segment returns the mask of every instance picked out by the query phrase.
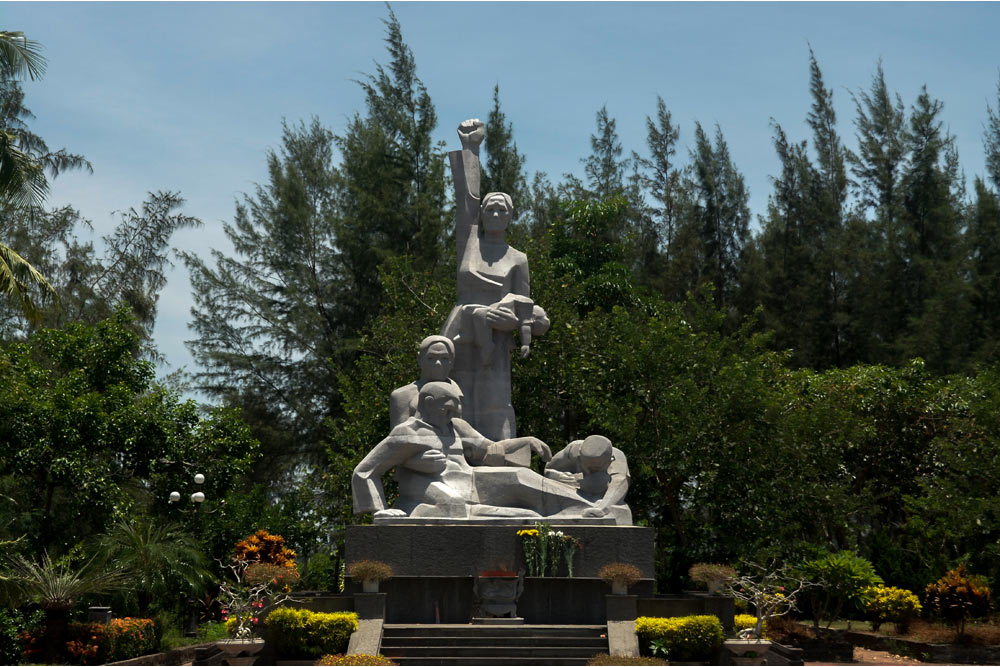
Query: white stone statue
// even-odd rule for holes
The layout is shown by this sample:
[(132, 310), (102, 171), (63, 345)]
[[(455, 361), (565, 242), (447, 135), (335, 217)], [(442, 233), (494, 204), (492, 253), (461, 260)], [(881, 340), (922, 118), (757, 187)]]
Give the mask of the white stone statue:
[(497, 440), (514, 437), (516, 433), (515, 416), (511, 401), (511, 365), (510, 350), (513, 346), (513, 331), (518, 330), (521, 355), (528, 356), (532, 336), (544, 335), (550, 323), (543, 309), (531, 301), (527, 256), (507, 244), (505, 234), (513, 213), (513, 203), (506, 193), (489, 193), (481, 201), (479, 147), (484, 138), (483, 122), (473, 118), (460, 124), (458, 131), (463, 149), (449, 153), (455, 187), (456, 208), (457, 280), (457, 302), (440, 332), (455, 342), (455, 360), (452, 376), (464, 392), (463, 407), (466, 420), (487, 437)]
[[(517, 331), (521, 356), (529, 355), (532, 338), (544, 334), (551, 325), (543, 309), (531, 300), (527, 256), (507, 244), (504, 236), (514, 208), (509, 194), (491, 193), (479, 202), (480, 165), (478, 151), (485, 134), (480, 120), (467, 120), (458, 127), (463, 149), (450, 154), (456, 190), (456, 235), (458, 251), (457, 301), (440, 334), (423, 339), (418, 356), (421, 378), (392, 392), (390, 399), (390, 434), (372, 449), (353, 471), (352, 488), (355, 513), (374, 512), (376, 522), (412, 520), (539, 519), (631, 525), (631, 514), (624, 500), (630, 479), (625, 454), (602, 435), (572, 442), (554, 457), (547, 445), (534, 437), (517, 437), (511, 397), (511, 351)], [(381, 477), (394, 468), (400, 494), (393, 508), (388, 508)], [(548, 463), (542, 476), (530, 469), (532, 453)]]
[[(416, 518), (580, 518), (585, 511), (597, 509), (597, 505), (570, 485), (541, 476), (529, 468), (514, 466), (473, 465), (470, 461), (482, 461), (495, 452), (501, 462), (511, 452), (523, 449), (549, 461), (551, 453), (547, 445), (536, 438), (524, 437), (495, 442), (480, 434), (461, 418), (462, 411), (460, 395), (453, 385), (442, 382), (428, 382), (419, 391), (417, 413), (393, 429), (356, 467), (352, 481), (354, 513), (374, 512), (375, 518), (408, 516)], [(381, 477), (394, 467), (400, 495), (393, 509), (387, 507)]]

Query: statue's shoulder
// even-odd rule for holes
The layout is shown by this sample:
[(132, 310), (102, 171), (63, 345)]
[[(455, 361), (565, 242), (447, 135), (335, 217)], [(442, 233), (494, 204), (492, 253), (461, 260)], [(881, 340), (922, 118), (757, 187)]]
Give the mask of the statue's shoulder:
[(508, 246), (509, 250), (509, 257), (515, 264), (520, 265), (527, 265), (528, 261), (527, 255), (523, 252), (511, 246)]
[(425, 434), (424, 433), (431, 428), (424, 422), (416, 416), (411, 416), (392, 428), (388, 437), (392, 438), (412, 436)]
[(412, 382), (412, 383), (399, 387), (391, 392), (390, 397), (392, 399), (402, 398), (410, 395), (418, 391), (417, 382)]

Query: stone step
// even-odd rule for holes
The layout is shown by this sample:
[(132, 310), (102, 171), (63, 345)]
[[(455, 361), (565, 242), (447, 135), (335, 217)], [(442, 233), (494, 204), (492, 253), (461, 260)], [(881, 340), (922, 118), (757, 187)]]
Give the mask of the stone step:
[(415, 657), (440, 655), (444, 654), (457, 657), (531, 657), (535, 658), (552, 657), (565, 657), (569, 658), (590, 657), (599, 653), (608, 651), (607, 643), (602, 647), (578, 647), (570, 646), (548, 647), (531, 647), (500, 645), (436, 646), (414, 646), (410, 645), (396, 646), (387, 646), (383, 644), (380, 651), (389, 658), (396, 656)]
[(429, 656), (427, 657), (392, 657), (393, 661), (402, 666), (414, 665), (443, 666), (454, 665), (491, 666), (543, 665), (566, 666), (587, 665), (590, 658), (560, 658), (550, 657), (535, 661), (521, 657), (508, 658), (494, 657), (482, 657), (478, 658), (438, 656)]
[[(580, 647), (607, 648), (608, 639), (597, 636), (567, 637), (546, 637), (531, 636), (527, 637), (502, 637), (504, 646), (536, 647)], [(499, 638), (472, 637), (459, 635), (450, 636), (446, 635), (429, 637), (425, 636), (406, 636), (384, 635), (382, 641), (382, 646), (412, 646), (416, 647), (439, 646), (463, 646), (474, 640), (482, 644), (495, 645), (497, 641), (485, 641), (489, 639), (495, 640)]]
[(521, 636), (544, 637), (594, 637), (607, 633), (606, 625), (482, 625), (460, 624), (386, 624), (382, 627), (385, 636), (419, 636), (423, 637), (442, 636), (515, 637)]
[(414, 625), (386, 624), (383, 629), (381, 653), (401, 665), (585, 665), (594, 655), (608, 652), (607, 625), (576, 626), (560, 625), (503, 625), (435, 624)]

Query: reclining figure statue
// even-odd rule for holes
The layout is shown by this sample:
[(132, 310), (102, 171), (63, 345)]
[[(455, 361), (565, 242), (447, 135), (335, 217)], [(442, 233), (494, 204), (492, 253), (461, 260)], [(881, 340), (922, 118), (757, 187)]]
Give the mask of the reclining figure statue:
[[(529, 468), (503, 464), (515, 450), (526, 448), (548, 462), (552, 457), (548, 446), (534, 437), (521, 437), (495, 442), (486, 438), (461, 419), (461, 394), (453, 384), (431, 380), (420, 387), (416, 413), (395, 427), (355, 468), (352, 486), (355, 513), (374, 512), (375, 517), (453, 518), (460, 519), (495, 517), (567, 519), (618, 517), (592, 490), (539, 475)], [(395, 467), (400, 496), (392, 509), (387, 507), (381, 476)], [(500, 465), (481, 465), (493, 462)]]

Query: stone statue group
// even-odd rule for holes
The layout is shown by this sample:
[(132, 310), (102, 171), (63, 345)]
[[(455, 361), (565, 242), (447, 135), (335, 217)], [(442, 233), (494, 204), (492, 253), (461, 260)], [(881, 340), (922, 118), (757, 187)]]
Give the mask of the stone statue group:
[[(520, 518), (569, 520), (631, 525), (631, 513), (624, 501), (630, 479), (625, 455), (604, 436), (596, 435), (572, 442), (553, 457), (549, 446), (535, 437), (516, 437), (515, 416), (511, 401), (511, 351), (516, 330), (521, 356), (528, 356), (532, 339), (545, 334), (551, 325), (545, 311), (531, 300), (527, 256), (507, 244), (505, 236), (514, 211), (509, 194), (491, 193), (480, 199), (479, 147), (485, 136), (483, 122), (475, 119), (462, 122), (458, 129), (463, 149), (449, 153), (456, 197), (457, 302), (438, 335), (426, 336), (419, 348), (420, 379), (393, 391), (390, 398), (390, 432), (354, 469), (352, 486), (355, 513), (373, 512), (377, 523), (426, 519), (451, 520)], [(394, 467), (400, 495), (393, 508), (387, 508), (381, 477)], [(530, 469), (532, 453), (546, 462), (544, 476)]]

